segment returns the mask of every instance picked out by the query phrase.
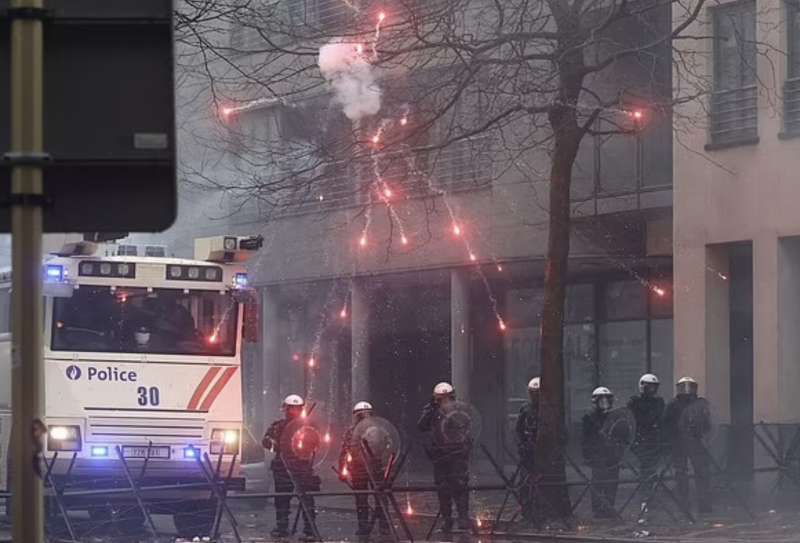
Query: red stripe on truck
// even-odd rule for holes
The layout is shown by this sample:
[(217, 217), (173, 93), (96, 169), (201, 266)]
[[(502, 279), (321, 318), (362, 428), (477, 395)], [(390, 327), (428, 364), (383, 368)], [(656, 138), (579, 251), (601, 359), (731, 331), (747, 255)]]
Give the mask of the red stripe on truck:
[(236, 367), (228, 367), (210, 390), (200, 406), (199, 410), (208, 410), (235, 373), (237, 369)]
[(212, 381), (220, 371), (221, 367), (210, 367), (195, 390), (187, 406), (187, 410), (196, 410), (201, 398)]

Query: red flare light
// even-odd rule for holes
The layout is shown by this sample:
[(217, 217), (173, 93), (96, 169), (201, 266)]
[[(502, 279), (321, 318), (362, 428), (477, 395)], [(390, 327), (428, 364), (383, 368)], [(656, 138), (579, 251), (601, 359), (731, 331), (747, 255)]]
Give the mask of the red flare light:
[(366, 236), (362, 236), (359, 241), (359, 245), (363, 247), (367, 245), (367, 240)]
[(212, 333), (208, 338), (208, 342), (212, 344), (213, 344), (217, 343), (218, 339), (218, 336), (216, 332)]
[(292, 356), (293, 361), (297, 362), (298, 360), (299, 362), (300, 358), (299, 354), (295, 353)]
[(481, 528), (482, 526), (482, 520), (479, 518), (476, 519), (476, 524), (478, 528)]
[(349, 471), (347, 467), (348, 466), (344, 466), (341, 471), (342, 475), (346, 477), (347, 476), (349, 475)]
[(303, 446), (303, 441), (301, 440), (299, 441), (298, 442), (298, 449), (303, 449), (304, 445)]
[(410, 503), (411, 502), (407, 503), (406, 514), (410, 516), (414, 514), (414, 511)]
[(311, 368), (315, 367), (316, 363), (314, 356), (308, 359), (308, 367)]
[(639, 120), (643, 117), (643, 112), (640, 110), (634, 110), (632, 114), (633, 118)]
[(352, 455), (349, 453), (347, 453), (346, 457), (346, 461), (347, 463), (351, 463), (353, 459)]
[(360, 54), (363, 53), (363, 46), (362, 44), (358, 44), (356, 47), (356, 51)]
[(384, 196), (387, 198), (391, 198), (393, 194), (393, 193), (390, 188), (386, 187), (383, 192)]
[(378, 134), (377, 134), (373, 136), (372, 141), (372, 142), (376, 144), (378, 143), (380, 139), (380, 135)]
[(227, 119), (233, 111), (233, 108), (225, 106), (220, 109), (220, 112), (223, 118)]
[(307, 412), (305, 408), (303, 408), (303, 410), (301, 412), (301, 418), (306, 418), (307, 416)]
[(407, 245), (408, 244), (408, 240), (406, 236), (404, 235), (402, 235), (401, 238), (401, 242), (403, 245)]
[(507, 325), (505, 323), (502, 318), (498, 318), (498, 325), (501, 331), (505, 331), (507, 329)]
[(324, 435), (323, 439), (325, 443), (330, 443), (332, 438), (330, 432), (326, 432)]
[(470, 260), (474, 262), (477, 258), (475, 254), (474, 253), (470, 253), (469, 256)]
[(400, 123), (402, 127), (403, 126), (407, 125), (408, 121), (409, 120), (405, 117), (404, 117), (400, 119)]
[(497, 266), (497, 270), (498, 272), (502, 272), (503, 270), (503, 266), (499, 264)]
[(339, 314), (340, 318), (346, 318), (347, 316), (347, 310), (345, 306), (344, 308), (342, 308)]
[(457, 224), (453, 224), (452, 230), (454, 235), (459, 236), (460, 236), (462, 232), (461, 227)]
[(666, 295), (666, 291), (663, 288), (659, 287), (653, 287), (653, 292), (660, 297), (662, 297)]
[(386, 17), (386, 16), (385, 12), (380, 11), (378, 15), (378, 20), (382, 22)]

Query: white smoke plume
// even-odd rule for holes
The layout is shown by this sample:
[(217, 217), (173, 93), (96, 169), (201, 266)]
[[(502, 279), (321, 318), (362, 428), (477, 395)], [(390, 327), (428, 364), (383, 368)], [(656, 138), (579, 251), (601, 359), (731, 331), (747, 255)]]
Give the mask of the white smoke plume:
[(335, 100), (340, 103), (346, 116), (353, 121), (375, 114), (379, 111), (381, 103), (381, 91), (377, 84), (373, 71), (373, 67), (363, 53), (363, 47), (357, 44), (347, 43), (339, 39), (335, 39), (320, 48), (318, 62), (321, 73), (333, 90)]

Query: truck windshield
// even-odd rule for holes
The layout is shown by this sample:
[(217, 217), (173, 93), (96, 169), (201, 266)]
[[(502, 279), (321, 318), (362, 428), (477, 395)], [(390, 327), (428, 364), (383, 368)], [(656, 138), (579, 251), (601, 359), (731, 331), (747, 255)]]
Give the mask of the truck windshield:
[(238, 305), (231, 294), (214, 291), (187, 291), (172, 289), (119, 288), (113, 291), (108, 287), (83, 285), (69, 298), (55, 298), (53, 307), (52, 351), (113, 352), (219, 356), (234, 356), (236, 348)]

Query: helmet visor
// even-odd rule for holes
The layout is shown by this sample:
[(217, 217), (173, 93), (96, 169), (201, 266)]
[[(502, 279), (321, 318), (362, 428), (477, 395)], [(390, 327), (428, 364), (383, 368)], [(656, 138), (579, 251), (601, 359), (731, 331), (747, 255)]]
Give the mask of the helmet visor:
[(698, 390), (698, 384), (686, 381), (676, 384), (676, 395), (696, 395)]

